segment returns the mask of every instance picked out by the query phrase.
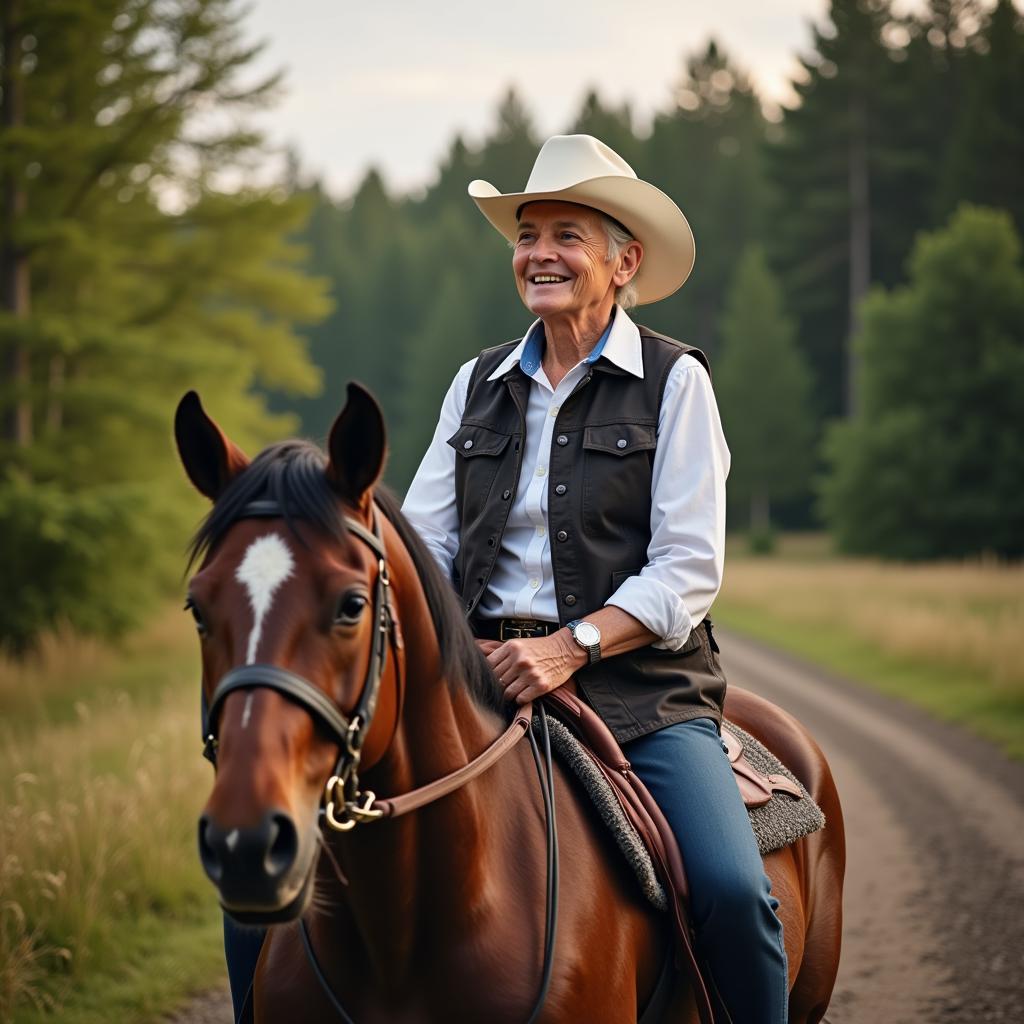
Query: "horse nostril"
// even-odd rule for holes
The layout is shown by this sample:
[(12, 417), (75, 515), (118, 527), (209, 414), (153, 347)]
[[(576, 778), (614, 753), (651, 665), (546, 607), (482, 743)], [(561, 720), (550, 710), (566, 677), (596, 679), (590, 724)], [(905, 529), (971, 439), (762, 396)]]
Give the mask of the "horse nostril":
[(199, 819), (198, 834), (199, 855), (202, 865), (209, 878), (216, 883), (220, 881), (223, 875), (223, 865), (216, 848), (216, 837), (210, 833), (218, 832), (217, 826), (212, 824), (205, 814)]
[(264, 864), (269, 877), (277, 877), (284, 874), (293, 865), (298, 853), (298, 837), (297, 830), (290, 816), (282, 812), (277, 812), (270, 817), (270, 841)]

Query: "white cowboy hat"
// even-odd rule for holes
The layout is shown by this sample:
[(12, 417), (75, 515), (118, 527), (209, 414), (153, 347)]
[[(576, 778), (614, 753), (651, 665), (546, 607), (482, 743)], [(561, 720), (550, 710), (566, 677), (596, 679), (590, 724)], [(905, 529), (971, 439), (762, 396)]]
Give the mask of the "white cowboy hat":
[(631, 167), (608, 146), (589, 135), (552, 136), (541, 147), (524, 192), (502, 194), (490, 183), (478, 179), (471, 182), (467, 190), (487, 219), (508, 241), (514, 241), (517, 229), (517, 212), (524, 203), (543, 200), (570, 202), (592, 207), (619, 221), (644, 246), (644, 257), (634, 280), (638, 293), (638, 303), (650, 303), (671, 295), (685, 282), (692, 269), (695, 256), (694, 236), (684, 215), (671, 198), (650, 183), (638, 179)]

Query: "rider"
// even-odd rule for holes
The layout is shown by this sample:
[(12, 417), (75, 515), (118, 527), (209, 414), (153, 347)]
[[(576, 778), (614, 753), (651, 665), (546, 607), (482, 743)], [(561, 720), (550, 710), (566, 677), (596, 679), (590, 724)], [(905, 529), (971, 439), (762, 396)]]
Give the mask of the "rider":
[(402, 508), (460, 593), (481, 647), (510, 700), (532, 701), (575, 677), (580, 692), (610, 727), (671, 824), (686, 862), (697, 945), (735, 1024), (777, 1024), (787, 1019), (787, 968), (777, 905), (719, 735), (725, 686), (707, 613), (720, 586), (724, 551), (725, 482), (729, 461), (704, 353), (634, 324), (625, 310), (666, 297), (682, 286), (694, 263), (694, 245), (688, 222), (671, 198), (638, 177), (615, 152), (590, 135), (552, 137), (542, 147), (524, 192), (503, 194), (485, 181), (472, 181), (468, 191), (488, 220), (513, 245), (512, 270), (522, 302), (537, 319), (521, 340), (485, 350), (459, 370), (445, 398), (436, 430)]

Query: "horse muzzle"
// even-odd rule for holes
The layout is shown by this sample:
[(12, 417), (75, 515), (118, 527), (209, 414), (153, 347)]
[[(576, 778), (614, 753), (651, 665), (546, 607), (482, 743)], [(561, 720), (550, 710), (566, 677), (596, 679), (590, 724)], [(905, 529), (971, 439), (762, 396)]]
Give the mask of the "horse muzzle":
[(260, 821), (252, 826), (223, 828), (209, 812), (201, 816), (198, 829), (199, 854), (204, 870), (219, 892), (222, 906), (233, 917), (244, 923), (270, 923), (294, 919), (306, 908), (312, 888), (315, 836), (303, 837), (291, 815), (279, 809), (266, 810)]

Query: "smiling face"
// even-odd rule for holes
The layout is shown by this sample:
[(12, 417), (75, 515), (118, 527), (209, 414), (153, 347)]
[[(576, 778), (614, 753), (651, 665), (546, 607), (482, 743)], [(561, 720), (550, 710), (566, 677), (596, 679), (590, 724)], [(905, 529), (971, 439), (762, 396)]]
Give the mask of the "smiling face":
[(589, 207), (567, 202), (541, 201), (526, 204), (521, 211), (513, 254), (513, 267), (517, 288), (524, 304), (536, 316), (542, 319), (554, 317), (606, 322), (611, 313), (616, 289), (630, 280), (638, 268), (642, 253), (639, 243), (632, 242), (609, 261), (608, 256), (608, 238), (601, 215)]

